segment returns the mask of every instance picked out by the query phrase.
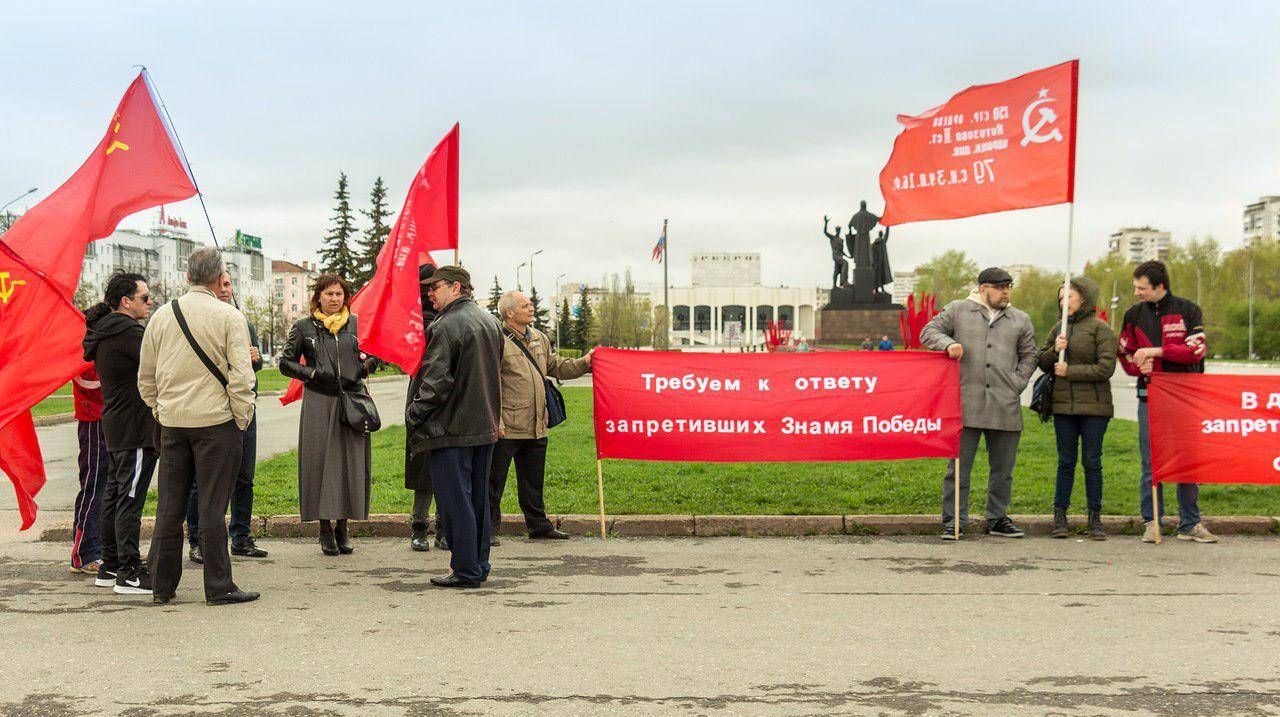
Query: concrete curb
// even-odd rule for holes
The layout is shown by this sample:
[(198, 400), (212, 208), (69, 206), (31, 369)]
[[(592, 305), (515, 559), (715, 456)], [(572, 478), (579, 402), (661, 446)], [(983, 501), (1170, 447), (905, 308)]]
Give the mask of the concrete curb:
[[(931, 515), (888, 515), (776, 516), (762, 515), (607, 515), (606, 532), (617, 537), (671, 537), (762, 536), (795, 537), (826, 535), (877, 536), (912, 535), (933, 535), (941, 533), (939, 517)], [(1280, 518), (1260, 516), (1223, 516), (1203, 519), (1207, 528), (1219, 535), (1259, 535), (1280, 534)], [(254, 517), (253, 532), (260, 537), (285, 538), (315, 537), (318, 533), (318, 521), (302, 522), (297, 515)], [(408, 537), (410, 519), (407, 514), (371, 514), (368, 521), (353, 521), (351, 527), (354, 535), (366, 537)], [(550, 516), (559, 529), (572, 535), (599, 536), (599, 515), (569, 514)], [(1134, 516), (1103, 516), (1104, 526), (1111, 535), (1136, 535), (1142, 532), (1142, 522)], [(1014, 515), (1013, 519), (1028, 535), (1039, 536), (1048, 535), (1052, 526), (1052, 515)], [(72, 540), (71, 523), (62, 522), (42, 530), (40, 541), (64, 542)], [(522, 515), (504, 513), (499, 533), (503, 535), (524, 535), (526, 531)], [(1074, 534), (1084, 535), (1084, 518), (1073, 515), (1070, 523)], [(155, 519), (147, 517), (142, 521), (142, 537), (150, 538)], [(984, 520), (971, 522), (969, 534), (981, 533)]]

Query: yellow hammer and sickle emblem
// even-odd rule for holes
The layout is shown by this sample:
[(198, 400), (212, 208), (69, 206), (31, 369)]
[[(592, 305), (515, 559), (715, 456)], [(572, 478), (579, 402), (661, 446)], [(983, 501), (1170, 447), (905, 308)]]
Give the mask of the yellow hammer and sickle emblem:
[[(126, 152), (130, 149), (128, 145), (118, 140), (113, 140), (104, 154), (109, 155), (118, 148)], [(114, 123), (112, 134), (118, 134), (121, 125), (118, 113), (113, 117)]]
[(10, 272), (0, 272), (0, 304), (8, 304), (9, 300), (16, 290), (16, 287), (28, 283), (24, 280), (9, 280)]

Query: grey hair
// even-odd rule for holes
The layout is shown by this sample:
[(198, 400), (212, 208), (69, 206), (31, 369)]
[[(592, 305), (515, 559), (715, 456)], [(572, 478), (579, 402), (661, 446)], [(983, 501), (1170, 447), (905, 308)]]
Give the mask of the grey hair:
[(207, 286), (219, 280), (221, 276), (226, 270), (219, 250), (214, 247), (201, 247), (192, 252), (188, 258), (187, 276), (189, 284), (196, 286)]
[(508, 313), (512, 311), (516, 308), (518, 303), (517, 296), (523, 296), (522, 292), (515, 290), (511, 290), (506, 292), (501, 296), (497, 306), (499, 318), (506, 321)]

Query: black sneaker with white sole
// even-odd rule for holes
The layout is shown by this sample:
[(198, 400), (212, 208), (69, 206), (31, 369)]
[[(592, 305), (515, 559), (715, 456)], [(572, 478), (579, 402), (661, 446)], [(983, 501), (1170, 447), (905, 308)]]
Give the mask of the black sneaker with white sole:
[[(941, 540), (954, 541), (958, 539), (955, 527), (951, 525), (944, 525), (943, 530), (940, 536)], [(965, 534), (964, 528), (962, 527), (959, 532), (959, 538), (963, 538)]]
[(145, 567), (139, 567), (127, 574), (122, 573), (118, 575), (113, 589), (116, 594), (152, 595), (151, 579)]
[(988, 525), (986, 532), (992, 535), (1009, 538), (1022, 538), (1025, 534), (1006, 516)]
[(104, 565), (100, 565), (94, 583), (95, 587), (115, 587), (117, 576), (117, 571), (107, 569)]

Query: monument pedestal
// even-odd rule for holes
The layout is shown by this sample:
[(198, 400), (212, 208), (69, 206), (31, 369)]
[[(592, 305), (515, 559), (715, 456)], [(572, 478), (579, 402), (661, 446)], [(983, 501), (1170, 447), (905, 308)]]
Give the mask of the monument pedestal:
[(856, 304), (842, 307), (829, 305), (821, 310), (817, 341), (821, 345), (839, 344), (857, 346), (866, 338), (871, 338), (874, 343), (878, 344), (881, 336), (888, 335), (896, 344), (901, 342), (899, 316), (905, 307), (890, 303), (877, 303), (875, 304)]

